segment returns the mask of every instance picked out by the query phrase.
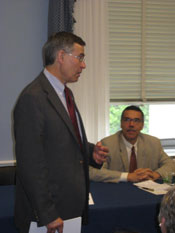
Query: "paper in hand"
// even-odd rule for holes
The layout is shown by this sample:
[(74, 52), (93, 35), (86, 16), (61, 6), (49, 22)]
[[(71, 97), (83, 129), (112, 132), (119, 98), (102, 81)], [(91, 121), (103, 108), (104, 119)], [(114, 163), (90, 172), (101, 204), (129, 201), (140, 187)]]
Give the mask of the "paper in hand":
[[(75, 218), (67, 220), (64, 221), (63, 233), (81, 233), (81, 217), (76, 217), (78, 218)], [(30, 226), (29, 233), (46, 233), (47, 231), (47, 230), (46, 226), (41, 227), (37, 227), (37, 223), (35, 222), (31, 222)]]

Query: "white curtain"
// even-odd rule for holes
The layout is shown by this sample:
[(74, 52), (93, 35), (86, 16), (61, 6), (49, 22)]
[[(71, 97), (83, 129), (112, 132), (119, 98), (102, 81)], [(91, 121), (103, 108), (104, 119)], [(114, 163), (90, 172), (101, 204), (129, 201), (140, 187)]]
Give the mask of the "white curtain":
[(73, 91), (76, 101), (83, 119), (87, 135), (89, 141), (95, 143), (104, 137), (108, 134), (109, 120), (108, 121), (109, 109), (109, 93), (108, 95), (109, 88), (107, 68), (108, 63), (107, 52), (107, 42), (106, 23), (107, 19), (106, 10), (106, 1), (96, 0), (77, 0), (75, 4), (74, 13), (74, 17), (76, 21), (74, 25), (74, 33), (78, 35), (84, 39), (86, 43), (85, 52), (86, 55), (85, 60), (86, 64), (86, 68), (81, 75), (78, 82), (70, 85), (70, 87)]

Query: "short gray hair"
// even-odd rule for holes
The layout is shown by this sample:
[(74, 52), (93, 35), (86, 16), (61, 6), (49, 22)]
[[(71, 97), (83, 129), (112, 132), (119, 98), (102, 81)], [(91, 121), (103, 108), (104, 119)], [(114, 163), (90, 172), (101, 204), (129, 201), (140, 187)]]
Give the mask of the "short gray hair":
[(161, 203), (159, 215), (159, 222), (161, 222), (161, 220), (164, 216), (165, 220), (165, 224), (166, 232), (169, 233), (175, 233), (175, 187), (174, 187), (170, 189), (164, 196)]
[(84, 41), (78, 36), (70, 32), (66, 32), (62, 31), (64, 32), (59, 32), (55, 33), (49, 37), (46, 43), (44, 44), (42, 52), (44, 66), (50, 65), (54, 63), (56, 57), (56, 53), (60, 50), (63, 50), (69, 53), (73, 51), (72, 50), (75, 42), (76, 43), (84, 46), (86, 45)]

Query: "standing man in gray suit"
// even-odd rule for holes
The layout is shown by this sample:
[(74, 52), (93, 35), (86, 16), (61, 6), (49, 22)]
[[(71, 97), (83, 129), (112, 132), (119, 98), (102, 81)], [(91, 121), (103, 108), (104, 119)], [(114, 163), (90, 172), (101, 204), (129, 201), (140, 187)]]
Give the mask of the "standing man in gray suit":
[[(85, 55), (84, 50), (85, 42), (79, 37), (71, 33), (65, 32), (60, 32), (51, 36), (45, 44), (43, 48), (43, 56), (45, 68), (34, 81), (31, 82), (22, 92), (18, 100), (14, 110), (14, 132), (16, 144), (15, 146), (17, 165), (16, 198), (15, 209), (15, 222), (21, 233), (28, 233), (31, 222), (35, 222), (38, 226), (47, 226), (47, 233), (54, 233), (58, 231), (62, 233), (63, 229), (64, 220), (81, 216), (83, 217), (83, 223), (87, 223), (88, 198), (89, 190), (89, 178), (88, 167), (89, 163), (97, 166), (105, 161), (107, 150), (100, 142), (95, 145), (88, 142), (86, 136), (82, 120), (79, 112), (74, 101), (73, 95), (70, 89), (66, 87), (66, 83), (75, 82), (79, 79), (82, 70), (86, 67), (84, 59)], [(70, 101), (74, 114), (74, 120), (72, 120), (69, 105)], [(66, 97), (65, 88), (67, 89), (68, 97)], [(76, 120), (76, 128), (74, 125)]]
[[(175, 164), (173, 160), (164, 152), (159, 139), (157, 138), (140, 132), (144, 125), (144, 115), (140, 108), (136, 106), (128, 106), (123, 112), (121, 118), (121, 126), (122, 130), (112, 135), (101, 140), (102, 144), (108, 147), (109, 151), (109, 156), (104, 164), (100, 170), (95, 169), (90, 166), (90, 179), (94, 181), (113, 182), (126, 181), (137, 182), (145, 180), (158, 180), (156, 179), (167, 177), (168, 174), (175, 171)], [(132, 150), (134, 148), (136, 160), (135, 169), (130, 171), (131, 164)]]

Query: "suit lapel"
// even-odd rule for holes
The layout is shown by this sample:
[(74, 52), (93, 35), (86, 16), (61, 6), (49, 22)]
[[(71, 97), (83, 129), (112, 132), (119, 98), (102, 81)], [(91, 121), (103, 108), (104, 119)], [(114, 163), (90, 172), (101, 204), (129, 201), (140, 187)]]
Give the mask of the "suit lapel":
[(87, 140), (85, 130), (81, 116), (74, 100), (75, 106), (76, 112), (77, 112), (80, 124), (82, 134), (83, 140), (83, 142), (86, 142)]
[(77, 142), (79, 144), (71, 121), (65, 108), (57, 94), (52, 86), (47, 79), (43, 73), (41, 73), (41, 75), (39, 77), (41, 85), (43, 89), (43, 91), (47, 93), (47, 96), (48, 100), (53, 107), (62, 119), (64, 123), (65, 123), (68, 128), (70, 132), (73, 136), (74, 138)]
[(122, 137), (122, 133), (120, 133), (119, 138), (120, 152), (121, 159), (122, 159), (125, 171), (129, 171), (129, 167), (128, 156), (125, 144), (124, 143)]
[(139, 168), (144, 168), (145, 166), (145, 161), (146, 163), (145, 159), (145, 155), (144, 148), (145, 147), (142, 140), (140, 136), (138, 136), (137, 152), (137, 164)]

